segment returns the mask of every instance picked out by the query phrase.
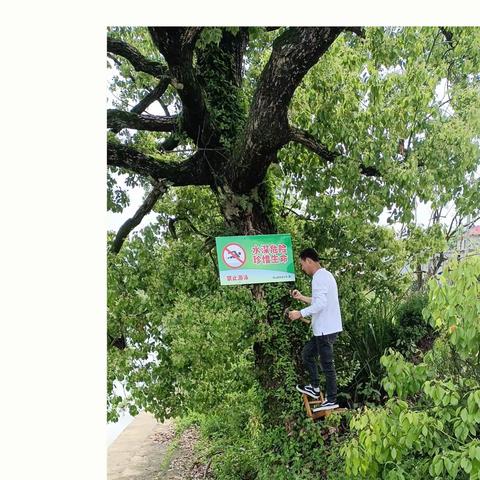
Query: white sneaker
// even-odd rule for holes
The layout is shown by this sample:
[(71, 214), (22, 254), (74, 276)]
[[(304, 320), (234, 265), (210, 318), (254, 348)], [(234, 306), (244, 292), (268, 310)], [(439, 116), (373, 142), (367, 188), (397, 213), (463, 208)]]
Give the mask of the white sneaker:
[(312, 408), (312, 412), (316, 412), (321, 411), (334, 409), (339, 408), (339, 405), (337, 403), (328, 401), (329, 400), (325, 400), (321, 405), (317, 407), (313, 409)]
[(307, 395), (314, 399), (318, 399), (320, 394), (320, 390), (318, 389), (314, 389), (310, 384), (308, 385), (297, 385), (296, 388), (298, 391)]

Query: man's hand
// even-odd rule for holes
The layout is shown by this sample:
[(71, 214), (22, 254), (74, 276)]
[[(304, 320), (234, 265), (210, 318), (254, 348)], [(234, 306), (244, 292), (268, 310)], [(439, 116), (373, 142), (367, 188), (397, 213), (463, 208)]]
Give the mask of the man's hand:
[(288, 315), (290, 320), (296, 320), (302, 318), (301, 312), (296, 310), (293, 310), (288, 313)]
[(294, 299), (301, 300), (302, 300), (303, 296), (297, 289), (295, 289), (291, 291), (291, 295)]

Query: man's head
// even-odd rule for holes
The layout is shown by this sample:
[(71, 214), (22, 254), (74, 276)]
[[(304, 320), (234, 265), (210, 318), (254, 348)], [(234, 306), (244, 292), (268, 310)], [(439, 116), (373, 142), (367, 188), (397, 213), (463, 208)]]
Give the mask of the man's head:
[(302, 270), (308, 275), (311, 276), (321, 267), (318, 254), (315, 249), (311, 248), (306, 248), (299, 254), (301, 266)]

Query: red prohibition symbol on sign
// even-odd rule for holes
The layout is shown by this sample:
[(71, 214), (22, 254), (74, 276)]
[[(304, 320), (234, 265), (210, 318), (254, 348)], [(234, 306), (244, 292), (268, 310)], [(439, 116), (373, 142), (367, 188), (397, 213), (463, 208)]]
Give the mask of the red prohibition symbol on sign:
[(246, 258), (246, 254), (244, 249), (239, 244), (235, 243), (231, 243), (223, 248), (222, 257), (225, 264), (230, 268), (234, 269), (239, 268), (245, 264)]

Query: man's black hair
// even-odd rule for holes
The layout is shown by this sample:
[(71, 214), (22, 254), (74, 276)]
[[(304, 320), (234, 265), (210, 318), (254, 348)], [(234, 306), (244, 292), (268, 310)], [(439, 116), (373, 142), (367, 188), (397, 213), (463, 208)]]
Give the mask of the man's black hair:
[(319, 262), (320, 258), (319, 258), (318, 254), (314, 248), (307, 248), (300, 252), (299, 257), (304, 261), (308, 258), (309, 258), (316, 262)]

